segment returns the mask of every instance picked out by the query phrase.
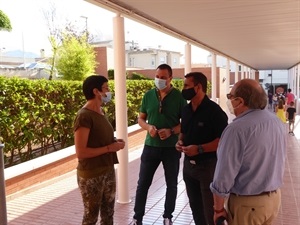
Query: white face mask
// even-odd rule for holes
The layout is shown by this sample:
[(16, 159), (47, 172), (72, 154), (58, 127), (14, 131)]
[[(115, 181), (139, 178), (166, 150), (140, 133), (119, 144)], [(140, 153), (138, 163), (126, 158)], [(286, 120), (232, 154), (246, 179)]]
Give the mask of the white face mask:
[(234, 112), (234, 107), (233, 107), (231, 99), (227, 99), (226, 106), (227, 104), (228, 109), (231, 114), (235, 115)]
[(105, 92), (105, 95), (107, 96), (101, 96), (101, 98), (103, 103), (107, 103), (111, 100), (112, 96), (111, 92)]
[(166, 88), (168, 86), (166, 84), (166, 80), (157, 78), (155, 78), (155, 87), (156, 85), (157, 89), (162, 90)]

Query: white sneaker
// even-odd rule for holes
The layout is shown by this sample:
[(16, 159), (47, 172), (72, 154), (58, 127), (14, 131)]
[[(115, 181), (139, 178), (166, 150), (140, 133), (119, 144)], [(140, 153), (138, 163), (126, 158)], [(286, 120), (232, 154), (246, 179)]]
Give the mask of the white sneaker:
[(173, 224), (172, 220), (168, 218), (164, 218), (163, 223), (163, 225), (173, 225)]
[(141, 225), (144, 224), (140, 221), (135, 220), (137, 219), (133, 219), (131, 223), (128, 225)]

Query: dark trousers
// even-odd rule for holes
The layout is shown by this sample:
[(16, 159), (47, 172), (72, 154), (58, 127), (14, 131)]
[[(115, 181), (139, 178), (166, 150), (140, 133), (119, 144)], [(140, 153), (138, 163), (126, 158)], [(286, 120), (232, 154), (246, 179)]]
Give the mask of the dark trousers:
[(142, 221), (143, 217), (145, 213), (145, 207), (149, 188), (152, 182), (155, 173), (161, 161), (164, 169), (166, 185), (167, 186), (166, 193), (163, 218), (172, 218), (172, 214), (175, 208), (175, 204), (177, 195), (177, 181), (179, 169), (179, 162), (181, 154), (180, 152), (176, 151), (175, 147), (167, 148), (144, 146), (143, 152), (141, 156), (141, 162), (139, 176), (138, 184), (136, 192), (135, 205), (134, 209), (135, 213), (134, 218), (138, 220), (138, 221)]
[(213, 218), (214, 214), (213, 205), (213, 196), (209, 186), (213, 179), (214, 173), (215, 168), (217, 160), (216, 158), (208, 159), (202, 161), (197, 164), (192, 164), (186, 157), (184, 161), (183, 174), (183, 178), (185, 182), (187, 194), (189, 198), (189, 201), (193, 216), (194, 221), (196, 225), (214, 225)]

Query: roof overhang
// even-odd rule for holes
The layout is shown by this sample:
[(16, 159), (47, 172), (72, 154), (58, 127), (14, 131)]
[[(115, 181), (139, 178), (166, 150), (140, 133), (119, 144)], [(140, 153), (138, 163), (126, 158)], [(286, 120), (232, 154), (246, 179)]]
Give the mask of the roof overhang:
[(300, 2), (295, 0), (286, 0), (282, 1), (274, 0), (263, 1), (253, 0), (234, 1), (208, 0), (175, 0), (171, 1), (147, 0), (86, 0), (86, 1), (104, 8), (163, 32), (167, 34), (196, 46), (217, 54), (256, 70), (283, 70), (288, 69), (296, 65), (300, 62)]

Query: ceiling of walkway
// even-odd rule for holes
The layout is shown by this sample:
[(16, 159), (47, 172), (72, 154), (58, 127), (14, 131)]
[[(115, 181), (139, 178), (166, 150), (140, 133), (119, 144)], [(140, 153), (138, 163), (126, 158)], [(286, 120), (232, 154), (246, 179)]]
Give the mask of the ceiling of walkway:
[(180, 39), (189, 42), (194, 45), (223, 56), (228, 57), (233, 61), (236, 61), (253, 69), (260, 70), (279, 70), (289, 69), (300, 62), (300, 0), (181, 0), (85, 0), (104, 8), (108, 9), (114, 12), (120, 12), (122, 16), (132, 19)]

